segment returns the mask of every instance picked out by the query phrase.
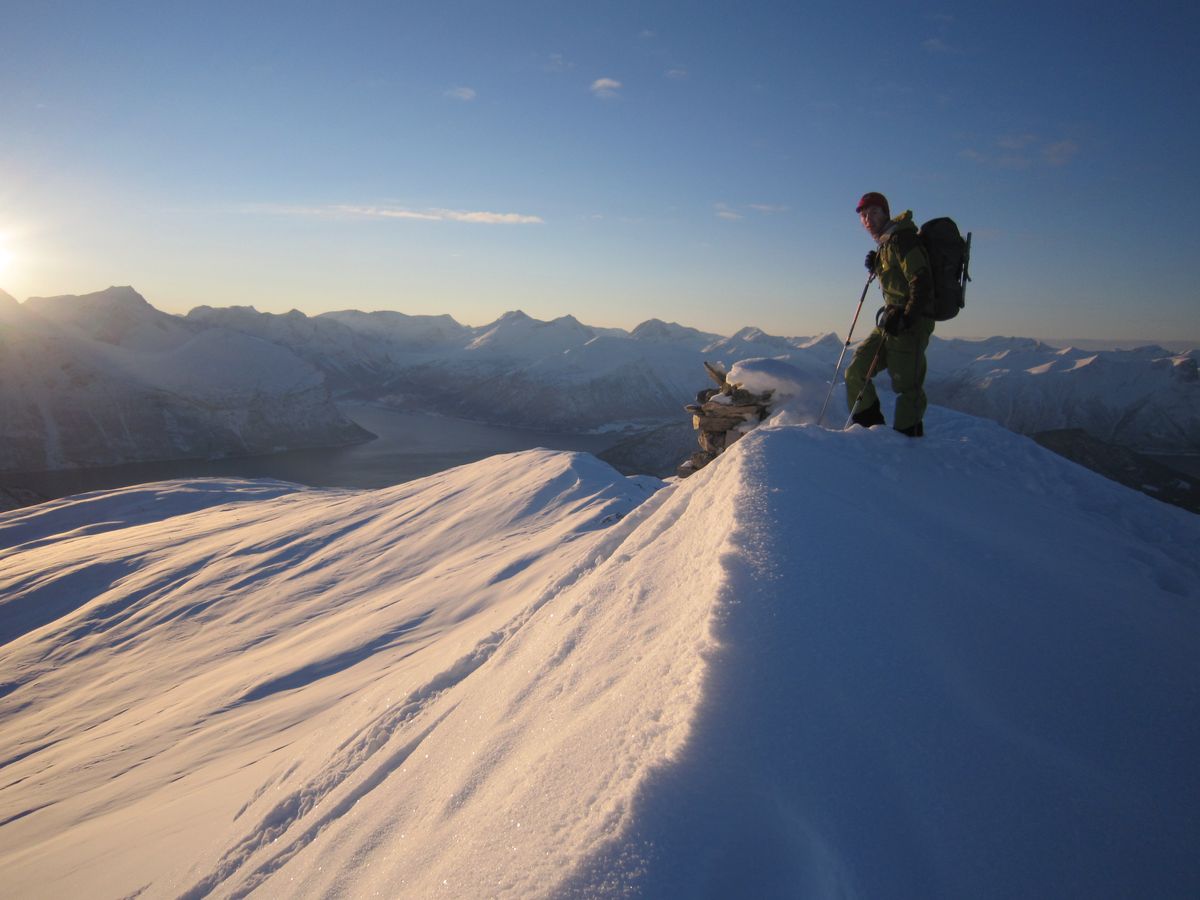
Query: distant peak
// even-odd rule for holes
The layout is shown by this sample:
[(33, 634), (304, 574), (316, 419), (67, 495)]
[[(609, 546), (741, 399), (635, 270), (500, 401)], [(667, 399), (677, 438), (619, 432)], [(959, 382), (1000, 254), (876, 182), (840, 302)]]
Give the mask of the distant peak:
[(122, 304), (130, 304), (140, 306), (149, 306), (148, 301), (131, 286), (113, 286), (91, 295), (85, 295), (85, 298), (103, 299), (112, 302)]

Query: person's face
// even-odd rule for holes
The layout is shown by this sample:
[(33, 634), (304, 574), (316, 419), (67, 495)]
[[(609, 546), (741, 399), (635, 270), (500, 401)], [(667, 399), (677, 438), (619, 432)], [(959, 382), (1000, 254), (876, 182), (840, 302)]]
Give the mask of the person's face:
[(881, 207), (877, 206), (869, 206), (863, 208), (859, 213), (861, 223), (866, 230), (874, 236), (880, 235), (883, 231), (887, 224), (888, 220), (887, 216)]

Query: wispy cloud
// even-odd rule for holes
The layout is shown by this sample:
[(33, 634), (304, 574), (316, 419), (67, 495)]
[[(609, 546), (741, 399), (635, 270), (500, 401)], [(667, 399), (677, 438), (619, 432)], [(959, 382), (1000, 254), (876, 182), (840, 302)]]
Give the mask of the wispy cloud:
[(1062, 166), (1071, 161), (1079, 151), (1079, 146), (1072, 140), (1062, 140), (1047, 145), (1042, 148), (1042, 156), (1045, 162), (1052, 166)]
[(1006, 135), (999, 138), (996, 142), (997, 147), (1004, 150), (1011, 151), (1022, 151), (1032, 146), (1038, 142), (1038, 136), (1031, 134), (1019, 134), (1015, 135)]
[(719, 218), (729, 221), (737, 221), (745, 219), (748, 211), (764, 216), (778, 215), (789, 211), (789, 207), (777, 204), (751, 203), (741, 205), (736, 207), (724, 202), (714, 203), (715, 215)]
[(982, 165), (1011, 170), (1027, 170), (1038, 165), (1060, 167), (1069, 164), (1081, 150), (1080, 146), (1073, 140), (1065, 139), (1050, 141), (1028, 132), (1000, 136), (993, 141), (992, 145), (981, 150), (977, 147), (969, 147), (959, 152), (961, 156)]
[(487, 211), (474, 211), (433, 208), (421, 210), (393, 206), (371, 205), (338, 204), (312, 207), (277, 205), (261, 205), (244, 207), (243, 211), (251, 213), (313, 217), (337, 219), (374, 219), (437, 222), (445, 221), (478, 224), (543, 224), (544, 220), (540, 216), (514, 213), (502, 213)]
[(678, 80), (687, 78), (688, 74), (688, 70), (678, 65), (667, 70), (665, 74), (667, 78)]
[(922, 42), (921, 47), (925, 52), (933, 54), (961, 54), (963, 51), (946, 40), (946, 35), (950, 32), (955, 20), (953, 16), (942, 14), (931, 14), (925, 16), (926, 20), (932, 22), (937, 27), (933, 29), (936, 33)]
[(563, 72), (568, 70), (574, 68), (574, 63), (566, 60), (562, 53), (553, 53), (548, 58), (547, 62), (543, 65), (543, 69), (548, 72)]
[(451, 98), (466, 102), (475, 100), (477, 96), (477, 92), (472, 88), (464, 86), (460, 86), (445, 91), (445, 96)]
[(655, 31), (648, 29), (643, 29), (638, 35), (639, 40), (651, 40), (657, 37), (657, 35)]
[(624, 85), (620, 82), (612, 78), (604, 77), (595, 80), (589, 88), (596, 97), (604, 99), (611, 99), (619, 96), (618, 92)]

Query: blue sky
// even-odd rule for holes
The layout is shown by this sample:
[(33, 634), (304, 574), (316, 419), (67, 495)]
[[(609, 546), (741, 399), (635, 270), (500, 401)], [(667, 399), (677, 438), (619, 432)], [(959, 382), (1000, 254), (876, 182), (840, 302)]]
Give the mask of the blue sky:
[(179, 313), (201, 303), (316, 312), (350, 307), (450, 314), (480, 325), (515, 307), (543, 319), (570, 313), (591, 324), (630, 327), (652, 316), (727, 333), (747, 323), (781, 334), (845, 333), (863, 282), (862, 257), (871, 246), (852, 209), (861, 192), (877, 189), (921, 220), (947, 214), (975, 234), (974, 276), (965, 314), (938, 330), (946, 336), (1200, 339), (1188, 208), (1197, 194), (1198, 15), (1177, 4), (950, 4), (600, 3), (2, 3), (0, 67), (0, 286), (20, 299), (132, 284), (158, 307)]

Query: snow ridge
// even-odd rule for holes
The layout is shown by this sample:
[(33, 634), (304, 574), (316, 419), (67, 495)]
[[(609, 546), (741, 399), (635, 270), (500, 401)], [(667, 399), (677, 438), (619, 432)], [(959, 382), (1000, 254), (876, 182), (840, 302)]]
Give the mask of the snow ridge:
[[(1200, 786), (1193, 762), (1200, 740), (1200, 575), (1197, 519), (1100, 478), (993, 424), (935, 408), (923, 443), (880, 429), (839, 432), (788, 423), (786, 410), (681, 485), (623, 478), (589, 455), (534, 451), (491, 459), (383, 491), (309, 490), (279, 483), (195, 480), (104, 492), (0, 515), (0, 622), (8, 627), (0, 667), (1, 828), (0, 862), (14, 894), (363, 896), (882, 895), (956, 896), (1053, 894), (1192, 895), (1200, 885), (1191, 802)], [(14, 628), (26, 609), (52, 610)]]

